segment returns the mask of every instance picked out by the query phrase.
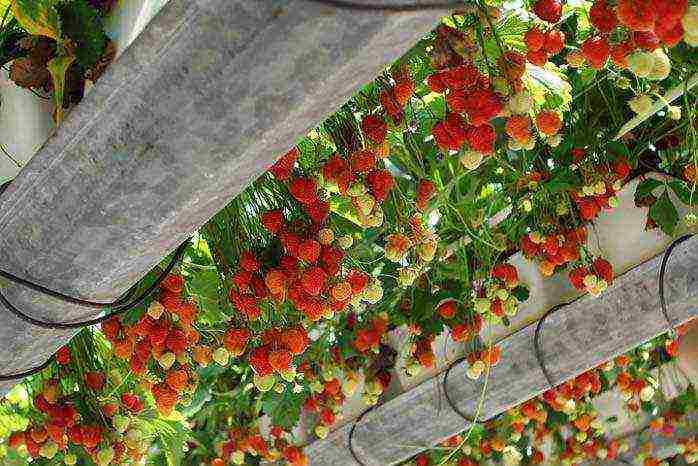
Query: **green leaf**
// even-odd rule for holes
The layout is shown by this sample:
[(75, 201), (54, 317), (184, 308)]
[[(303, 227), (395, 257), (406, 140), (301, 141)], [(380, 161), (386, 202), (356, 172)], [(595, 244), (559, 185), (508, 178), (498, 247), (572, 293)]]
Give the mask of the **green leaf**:
[(59, 40), (61, 33), (61, 27), (59, 17), (56, 8), (57, 1), (53, 0), (12, 0), (12, 10), (15, 17), (22, 27), (28, 32), (33, 35), (40, 35)]
[(84, 71), (93, 67), (103, 54), (107, 41), (107, 37), (104, 31), (102, 19), (97, 11), (88, 4), (86, 0), (74, 0), (61, 4), (58, 8), (63, 34), (76, 43), (75, 52), (77, 62)]
[(295, 426), (299, 419), (302, 406), (306, 398), (306, 392), (294, 393), (292, 385), (287, 384), (285, 391), (281, 394), (278, 394), (273, 390), (264, 394), (262, 401), (262, 411), (266, 414), (270, 416), (272, 424), (277, 425), (285, 429), (289, 430)]
[(673, 180), (668, 183), (672, 190), (681, 201), (683, 203), (687, 205), (698, 205), (698, 189), (692, 190), (686, 182), (678, 180)]
[(54, 88), (54, 93), (53, 97), (55, 110), (55, 116), (56, 124), (59, 125), (62, 119), (63, 103), (65, 84), (65, 76), (68, 69), (75, 59), (75, 56), (67, 54), (67, 52), (63, 52), (48, 62), (47, 67), (52, 77)]
[(528, 300), (530, 295), (530, 291), (527, 286), (522, 285), (517, 286), (513, 291), (512, 289), (512, 294), (516, 297), (519, 302), (523, 302)]
[(646, 197), (651, 194), (654, 190), (660, 186), (662, 186), (662, 182), (652, 178), (648, 178), (638, 184), (635, 194), (635, 198), (641, 199)]
[(577, 186), (577, 176), (570, 170), (563, 170), (558, 173), (549, 181), (545, 183), (545, 187), (551, 192), (553, 193), (565, 191), (576, 186)]
[(664, 232), (669, 235), (673, 234), (679, 220), (679, 216), (676, 208), (669, 197), (667, 189), (665, 190), (661, 197), (652, 205), (649, 212), (650, 216), (661, 229)]

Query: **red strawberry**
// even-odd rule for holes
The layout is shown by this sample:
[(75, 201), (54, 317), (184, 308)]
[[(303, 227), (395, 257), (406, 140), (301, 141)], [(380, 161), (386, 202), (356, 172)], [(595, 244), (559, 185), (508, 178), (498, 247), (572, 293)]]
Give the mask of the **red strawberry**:
[(310, 178), (304, 178), (297, 178), (292, 181), (289, 189), (293, 197), (301, 204), (311, 204), (317, 201), (317, 185), (315, 180)]
[(377, 144), (381, 144), (385, 139), (387, 132), (387, 125), (383, 119), (374, 115), (367, 115), (362, 119), (361, 127), (364, 134), (369, 140)]
[(533, 8), (536, 15), (542, 20), (551, 23), (556, 23), (561, 19), (562, 11), (562, 2), (558, 0), (537, 0)]
[(389, 171), (384, 169), (375, 169), (369, 173), (366, 179), (371, 193), (378, 202), (383, 202), (386, 198), (394, 186), (394, 181), (393, 177)]
[(320, 255), (321, 249), (321, 245), (317, 241), (310, 239), (304, 241), (299, 245), (298, 254), (299, 259), (309, 263), (315, 263), (318, 259)]
[(283, 213), (279, 210), (270, 210), (261, 215), (261, 222), (265, 229), (271, 233), (276, 234), (280, 229), (284, 222)]
[(605, 0), (596, 0), (589, 11), (590, 21), (594, 27), (602, 33), (610, 33), (617, 26), (618, 22), (614, 9), (608, 6)]
[(90, 371), (85, 374), (85, 382), (87, 386), (91, 389), (95, 391), (100, 391), (104, 388), (106, 381), (105, 375), (100, 372), (94, 371)]
[(596, 69), (601, 69), (605, 64), (610, 54), (610, 47), (606, 39), (600, 36), (592, 37), (586, 40), (582, 45), (581, 50), (584, 57), (590, 66)]
[(240, 257), (240, 267), (244, 270), (250, 272), (254, 272), (258, 271), (260, 267), (260, 263), (252, 252), (248, 251), (244, 251)]
[(443, 302), (437, 306), (437, 311), (442, 318), (446, 319), (450, 319), (454, 317), (457, 309), (457, 304), (455, 300), (449, 300), (444, 302)]
[(492, 125), (488, 124), (484, 124), (479, 126), (469, 126), (466, 131), (466, 138), (469, 145), (474, 151), (486, 154), (492, 153), (494, 149), (494, 144), (496, 137), (495, 131)]
[(613, 269), (611, 264), (607, 260), (600, 258), (596, 258), (593, 263), (593, 267), (596, 274), (610, 285), (613, 281)]
[(429, 201), (434, 195), (436, 190), (435, 185), (430, 181), (425, 179), (421, 179), (418, 183), (416, 191), (416, 204), (418, 209), (422, 211), (426, 210)]
[(274, 369), (269, 362), (270, 350), (269, 346), (262, 346), (251, 351), (249, 358), (250, 365), (255, 373), (260, 377), (265, 377), (271, 375), (274, 371)]
[(288, 152), (272, 166), (269, 170), (278, 180), (284, 181), (289, 179), (295, 163), (298, 158), (300, 154), (299, 150), (295, 147)]
[(56, 361), (61, 365), (66, 365), (70, 363), (71, 359), (71, 354), (69, 349), (67, 346), (63, 346), (57, 351), (56, 356)]
[(555, 135), (560, 129), (562, 125), (562, 121), (556, 112), (547, 110), (544, 110), (536, 115), (536, 124), (539, 130), (543, 133), (549, 136)]
[(558, 30), (553, 29), (546, 34), (544, 43), (543, 48), (550, 56), (555, 55), (563, 50), (565, 45), (565, 36), (563, 32)]
[(313, 296), (317, 296), (321, 293), (325, 286), (327, 275), (322, 268), (315, 266), (309, 268), (303, 273), (302, 280), (302, 284), (304, 291)]
[(524, 40), (529, 51), (536, 51), (540, 50), (543, 46), (545, 39), (545, 35), (536, 25), (526, 32), (524, 36)]
[(143, 403), (139, 396), (131, 393), (124, 393), (121, 397), (122, 404), (126, 407), (126, 409), (135, 414), (140, 413), (144, 408)]

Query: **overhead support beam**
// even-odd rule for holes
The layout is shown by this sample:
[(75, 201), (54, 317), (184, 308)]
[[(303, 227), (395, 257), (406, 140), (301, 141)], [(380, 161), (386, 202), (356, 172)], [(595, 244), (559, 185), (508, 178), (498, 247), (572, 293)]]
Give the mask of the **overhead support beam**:
[[(171, 0), (105, 75), (0, 198), (0, 268), (63, 293), (94, 300), (112, 301), (139, 280), (144, 274), (248, 185), (305, 134), (434, 27), (446, 10), (399, 12), (354, 11), (303, 0)], [(0, 309), (0, 374), (16, 372), (40, 364), (73, 334), (65, 331), (52, 331), (31, 327)], [(76, 308), (2, 281), (3, 293), (28, 314), (46, 320), (67, 320), (94, 317), (94, 311)], [(3, 393), (13, 383), (3, 383), (0, 388)]]
[[(612, 286), (600, 297), (585, 296), (552, 314), (544, 321), (540, 334), (542, 358), (555, 386), (668, 330), (669, 325), (661, 310), (659, 302), (658, 277), (662, 256), (660, 255), (634, 268), (617, 278)], [(357, 456), (365, 466), (382, 466), (396, 464), (467, 428), (469, 424), (444, 402), (443, 375), (438, 375), (366, 414), (355, 427), (352, 444)], [(490, 373), (479, 419), (490, 419), (506, 410), (538, 395), (550, 387), (536, 357), (533, 343), (536, 325), (532, 324), (500, 341), (502, 360)], [(674, 327), (698, 315), (698, 236), (675, 247), (668, 265), (665, 278), (667, 310)], [(349, 450), (349, 433), (352, 427), (350, 422), (330, 434), (326, 439), (312, 443), (305, 450), (315, 466), (357, 465)], [(460, 411), (473, 416), (477, 411), (484, 384), (484, 376), (474, 382), (466, 376), (467, 362), (453, 367), (449, 376), (448, 393)]]

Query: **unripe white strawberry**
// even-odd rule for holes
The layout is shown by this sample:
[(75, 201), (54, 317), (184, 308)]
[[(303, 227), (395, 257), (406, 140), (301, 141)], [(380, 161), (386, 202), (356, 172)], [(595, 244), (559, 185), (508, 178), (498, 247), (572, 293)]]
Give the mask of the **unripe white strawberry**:
[(323, 245), (329, 245), (333, 242), (334, 238), (334, 234), (332, 230), (327, 228), (324, 228), (318, 232), (318, 242)]
[(129, 417), (120, 414), (116, 414), (112, 420), (114, 427), (118, 433), (125, 433), (128, 428), (130, 421)]
[(236, 465), (244, 465), (245, 463), (245, 454), (243, 451), (237, 450), (232, 453), (231, 458), (232, 463)]
[(528, 114), (530, 111), (532, 106), (533, 100), (530, 94), (526, 91), (522, 91), (516, 93), (511, 96), (508, 102), (508, 107), (511, 113), (516, 114)]
[(276, 380), (273, 374), (265, 377), (260, 377), (255, 374), (253, 378), (253, 383), (257, 389), (261, 392), (267, 392), (271, 390), (276, 385)]
[(667, 109), (667, 116), (672, 120), (677, 121), (681, 119), (681, 107), (673, 105), (670, 105)]
[(167, 370), (172, 367), (172, 366), (176, 360), (176, 358), (175, 354), (171, 352), (168, 352), (163, 354), (158, 358), (158, 362), (161, 367), (166, 370)]
[(652, 52), (653, 62), (653, 66), (651, 72), (648, 74), (647, 79), (658, 81), (664, 80), (669, 76), (671, 69), (671, 63), (669, 58), (664, 51), (660, 47)]
[(220, 347), (213, 351), (212, 357), (214, 361), (221, 366), (227, 366), (229, 362), (230, 354), (228, 350), (224, 347)]
[(315, 428), (314, 430), (316, 435), (319, 439), (324, 439), (328, 436), (329, 432), (329, 428), (328, 427), (321, 424), (318, 424)]
[(153, 301), (149, 306), (147, 312), (148, 315), (155, 320), (159, 319), (163, 313), (165, 309), (163, 305), (157, 301)]
[(72, 453), (66, 453), (64, 456), (63, 461), (65, 465), (70, 466), (74, 466), (77, 462), (77, 456)]
[(651, 386), (647, 385), (640, 391), (639, 395), (641, 400), (645, 402), (649, 401), (653, 398), (655, 393), (655, 389)]
[(468, 170), (473, 170), (479, 167), (483, 160), (484, 154), (474, 151), (470, 151), (468, 150), (463, 153), (460, 158), (460, 163)]
[(97, 454), (97, 461), (98, 465), (103, 466), (109, 465), (114, 458), (115, 454), (114, 449), (110, 446), (100, 449)]
[(688, 7), (688, 8), (681, 21), (684, 31), (685, 36), (698, 37), (698, 5), (692, 5)]
[(627, 56), (628, 67), (635, 75), (641, 78), (645, 78), (649, 76), (654, 67), (655, 59), (652, 54), (644, 51), (637, 51)]
[(651, 110), (654, 103), (650, 96), (643, 94), (641, 94), (629, 100), (628, 104), (635, 113), (639, 115), (643, 115), (648, 114)]
[(474, 308), (477, 313), (482, 314), (483, 314), (490, 311), (491, 306), (491, 302), (489, 299), (485, 298), (476, 298), (474, 302)]
[(337, 238), (338, 244), (342, 249), (346, 250), (352, 247), (353, 243), (353, 237), (350, 235), (344, 235)]
[(41, 446), (39, 450), (39, 454), (43, 457), (48, 459), (52, 459), (56, 455), (58, 448), (56, 444), (52, 441), (48, 441)]

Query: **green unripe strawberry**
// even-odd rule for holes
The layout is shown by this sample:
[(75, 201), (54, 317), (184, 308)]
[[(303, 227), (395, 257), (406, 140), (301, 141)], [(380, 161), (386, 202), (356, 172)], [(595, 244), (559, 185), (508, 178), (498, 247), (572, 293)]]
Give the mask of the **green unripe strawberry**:
[(273, 374), (265, 377), (259, 377), (258, 375), (254, 375), (253, 382), (256, 388), (262, 392), (267, 392), (271, 390), (275, 386), (276, 380)]

